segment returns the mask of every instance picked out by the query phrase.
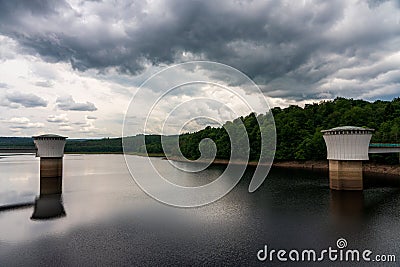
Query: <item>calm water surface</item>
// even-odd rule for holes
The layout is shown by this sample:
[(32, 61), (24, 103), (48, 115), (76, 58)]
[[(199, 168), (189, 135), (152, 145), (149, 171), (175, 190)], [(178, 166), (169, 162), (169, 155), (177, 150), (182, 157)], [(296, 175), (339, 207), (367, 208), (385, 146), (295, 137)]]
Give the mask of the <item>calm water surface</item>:
[[(62, 201), (66, 216), (49, 220), (32, 220), (33, 206), (10, 209), (5, 207), (10, 204), (34, 202), (39, 193), (39, 160), (32, 155), (0, 155), (0, 208), (0, 248), (0, 266), (89, 265), (130, 265), (139, 266), (194, 265), (271, 266), (271, 262), (259, 262), (255, 254), (266, 245), (274, 249), (313, 248), (318, 251), (329, 246), (335, 247), (337, 239), (341, 237), (347, 240), (349, 248), (368, 249), (380, 254), (395, 254), (400, 262), (400, 193), (398, 181), (375, 177), (367, 177), (365, 183), (366, 189), (362, 192), (334, 192), (329, 190), (327, 174), (322, 173), (273, 169), (264, 183), (254, 194), (247, 191), (253, 169), (248, 169), (241, 181), (230, 193), (218, 201), (204, 207), (188, 209), (174, 208), (155, 201), (140, 190), (129, 175), (122, 155), (66, 155), (64, 159), (64, 183)], [(214, 166), (200, 174), (183, 174), (164, 160), (154, 158), (153, 163), (165, 172), (171, 174), (174, 181), (184, 185), (199, 185), (209, 183), (224, 171), (222, 166)], [(139, 167), (144, 158), (132, 156)], [(272, 265), (288, 266), (275, 260)], [(390, 263), (381, 266), (396, 266)], [(333, 265), (330, 261), (324, 265)]]

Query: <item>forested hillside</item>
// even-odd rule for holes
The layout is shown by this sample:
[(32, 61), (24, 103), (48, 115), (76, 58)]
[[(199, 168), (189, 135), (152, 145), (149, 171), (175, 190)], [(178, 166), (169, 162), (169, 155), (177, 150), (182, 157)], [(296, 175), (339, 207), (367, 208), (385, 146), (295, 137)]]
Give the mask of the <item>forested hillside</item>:
[(12, 147), (32, 147), (34, 146), (33, 139), (28, 137), (0, 137), (0, 148), (3, 147), (11, 148)]
[[(376, 101), (372, 103), (362, 100), (336, 98), (336, 100), (304, 105), (306, 107), (292, 106), (282, 109), (278, 107), (271, 109), (275, 120), (277, 139), (275, 160), (311, 160), (326, 159), (326, 148), (320, 130), (346, 125), (366, 127), (376, 129), (371, 141), (377, 143), (400, 143), (400, 98), (396, 98), (391, 101)], [(186, 157), (194, 159), (200, 156), (198, 146), (200, 141), (205, 138), (211, 138), (217, 146), (217, 158), (226, 159), (230, 158), (230, 143), (228, 134), (224, 128), (217, 128), (208, 127), (198, 132), (182, 134), (179, 138), (179, 144), (182, 152)], [(257, 115), (253, 113), (247, 116), (238, 118), (232, 122), (228, 122), (223, 126), (233, 128), (238, 127), (240, 119), (246, 128), (250, 141), (250, 160), (257, 160), (260, 152), (260, 131), (257, 121), (256, 116), (261, 123), (261, 127), (271, 127), (264, 114)], [(67, 140), (66, 152), (122, 152), (122, 138), (106, 138), (95, 140)], [(138, 135), (126, 139), (132, 153), (145, 153), (142, 139), (146, 138), (147, 153), (163, 153), (160, 135)], [(387, 155), (372, 155), (372, 159), (379, 162), (392, 163), (398, 163), (398, 156), (394, 154)], [(0, 146), (21, 145), (32, 141), (28, 138), (21, 139), (21, 143), (12, 138), (0, 138)]]
[[(274, 108), (273, 112), (276, 124), (278, 138), (276, 159), (322, 159), (326, 158), (326, 148), (320, 130), (346, 125), (366, 127), (375, 129), (371, 142), (380, 143), (400, 143), (400, 98), (397, 98), (390, 102), (386, 101), (376, 101), (372, 103), (366, 101), (340, 98), (333, 100), (316, 104), (307, 105), (303, 108), (292, 106), (285, 109)], [(392, 162), (397, 161), (396, 155), (391, 155), (388, 159), (387, 155), (373, 155), (376, 160), (384, 157)]]
[[(335, 100), (312, 104), (307, 104), (304, 108), (297, 106), (292, 106), (282, 109), (278, 107), (272, 109), (276, 125), (277, 139), (276, 160), (313, 160), (326, 159), (326, 149), (321, 130), (346, 125), (366, 127), (375, 129), (371, 142), (380, 143), (400, 143), (400, 97), (390, 101), (376, 101), (372, 103), (366, 101), (340, 98), (336, 98)], [(195, 158), (199, 156), (197, 145), (202, 138), (208, 137), (214, 140), (220, 150), (216, 156), (220, 158), (229, 158), (229, 152), (230, 144), (225, 129), (208, 127), (200, 132), (182, 135), (180, 143), (183, 153), (190, 158)], [(258, 157), (260, 140), (259, 131), (255, 114), (251, 114), (241, 119), (247, 129), (251, 144), (250, 158), (255, 161)], [(372, 159), (379, 162), (398, 163), (398, 156), (394, 154), (371, 155)], [(262, 122), (265, 115), (261, 114), (257, 116)]]

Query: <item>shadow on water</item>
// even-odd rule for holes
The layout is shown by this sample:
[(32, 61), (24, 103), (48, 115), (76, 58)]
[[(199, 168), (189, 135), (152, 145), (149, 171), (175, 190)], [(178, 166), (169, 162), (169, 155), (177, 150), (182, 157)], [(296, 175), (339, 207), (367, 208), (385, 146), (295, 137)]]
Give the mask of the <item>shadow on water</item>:
[(0, 212), (13, 210), (17, 209), (28, 208), (32, 207), (35, 204), (32, 202), (26, 202), (24, 203), (19, 203), (6, 205), (0, 206)]

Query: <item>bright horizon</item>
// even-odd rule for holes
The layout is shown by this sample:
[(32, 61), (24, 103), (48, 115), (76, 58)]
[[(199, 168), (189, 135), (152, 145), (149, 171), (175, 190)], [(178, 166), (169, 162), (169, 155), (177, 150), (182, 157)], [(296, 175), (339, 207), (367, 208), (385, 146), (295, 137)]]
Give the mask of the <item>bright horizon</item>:
[[(137, 134), (125, 136), (119, 135), (121, 136), (113, 136), (93, 137), (69, 137), (66, 135), (60, 134), (58, 134), (66, 137), (70, 140), (89, 140), (102, 139), (111, 138), (109, 139), (122, 138), (131, 137), (139, 135), (143, 135), (143, 134), (143, 133), (137, 133)], [(26, 138), (30, 138), (33, 136), (0, 136), (1, 137), (9, 137)], [(191, 133), (195, 131), (187, 131), (185, 132), (173, 134), (163, 135), (166, 136), (175, 135), (179, 135), (183, 133)], [(162, 134), (155, 133), (153, 134), (149, 133), (144, 134), (145, 135), (160, 135)], [(215, 126), (209, 125), (212, 127), (217, 128), (221, 126)], [(44, 134), (53, 134), (55, 133), (47, 132)], [(307, 104), (311, 104), (316, 103), (318, 102), (315, 102), (311, 103), (304, 103)], [(198, 130), (201, 130), (208, 126), (208, 125), (200, 129)], [(381, 100), (384, 101), (390, 101), (392, 100)], [(304, 104), (300, 107), (304, 108)], [(357, 100), (363, 100), (361, 99), (354, 99)], [(332, 100), (325, 100), (328, 101), (334, 101)], [(374, 102), (372, 101), (367, 101), (370, 102)], [(256, 113), (257, 115), (260, 113)]]

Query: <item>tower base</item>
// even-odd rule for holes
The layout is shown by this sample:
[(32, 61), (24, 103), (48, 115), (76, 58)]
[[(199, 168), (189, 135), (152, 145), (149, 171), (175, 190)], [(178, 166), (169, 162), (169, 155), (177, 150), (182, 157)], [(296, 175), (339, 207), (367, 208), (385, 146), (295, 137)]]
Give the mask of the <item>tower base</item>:
[(58, 194), (62, 194), (62, 182), (63, 162), (63, 158), (40, 158), (40, 195)]
[(336, 190), (362, 190), (363, 188), (362, 161), (356, 160), (329, 160), (329, 168), (330, 188)]

